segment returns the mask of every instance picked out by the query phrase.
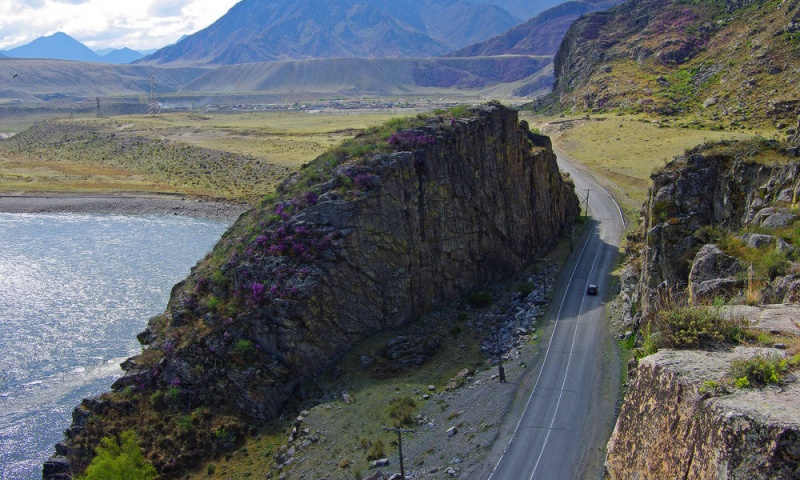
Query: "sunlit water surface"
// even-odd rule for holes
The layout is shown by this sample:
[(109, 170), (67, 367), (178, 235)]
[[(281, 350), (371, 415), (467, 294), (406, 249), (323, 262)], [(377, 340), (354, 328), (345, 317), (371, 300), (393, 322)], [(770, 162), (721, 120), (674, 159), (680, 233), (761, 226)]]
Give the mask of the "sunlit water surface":
[(172, 216), (130, 216), (63, 214), (52, 215), (0, 213), (0, 479), (41, 479), (41, 464), (48, 457), (70, 423), (72, 410), (84, 398), (106, 391), (122, 373), (118, 364), (141, 349), (135, 337), (146, 325), (149, 318), (164, 311), (172, 286), (187, 275), (191, 267), (211, 249), (228, 226), (218, 221)]

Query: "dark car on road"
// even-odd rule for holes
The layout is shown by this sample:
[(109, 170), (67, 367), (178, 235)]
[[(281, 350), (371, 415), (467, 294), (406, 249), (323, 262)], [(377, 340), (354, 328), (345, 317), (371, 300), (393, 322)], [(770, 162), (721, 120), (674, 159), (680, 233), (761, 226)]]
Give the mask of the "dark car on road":
[(589, 295), (597, 295), (598, 293), (598, 286), (594, 284), (589, 284), (587, 287), (586, 293)]

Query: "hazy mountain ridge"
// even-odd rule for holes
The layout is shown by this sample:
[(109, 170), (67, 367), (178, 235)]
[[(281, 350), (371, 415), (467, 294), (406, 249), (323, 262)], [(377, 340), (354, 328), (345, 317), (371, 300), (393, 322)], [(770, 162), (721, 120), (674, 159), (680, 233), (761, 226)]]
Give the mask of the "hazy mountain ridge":
[(103, 53), (95, 52), (85, 45), (67, 34), (62, 32), (58, 32), (52, 35), (40, 37), (27, 44), (0, 53), (0, 57), (39, 59), (50, 59), (117, 64), (131, 63), (144, 57), (143, 53), (128, 48), (108, 49)]
[(555, 55), (562, 40), (568, 29), (577, 18), (584, 14), (610, 8), (621, 3), (624, 0), (577, 0), (562, 3), (547, 10), (501, 35), (456, 51), (448, 55), (462, 57), (512, 54), (529, 55)]
[(538, 14), (563, 2), (563, 0), (482, 0), (482, 3), (489, 3), (500, 6), (512, 14), (521, 19), (526, 20)]
[(358, 57), (370, 58), (385, 57), (426, 57), (437, 56), (503, 32), (521, 21), (496, 5), (479, 5), (461, 0), (438, 1), (432, 0), (409, 1), (405, 0), (305, 0), (300, 2), (281, 0), (267, 3), (254, 0), (243, 0), (210, 26), (144, 59), (146, 63), (168, 64), (228, 64), (315, 58)]
[(734, 127), (750, 124), (786, 125), (795, 123), (800, 105), (796, 81), (800, 65), (800, 2), (775, 0), (734, 0), (707, 2), (641, 0), (627, 2), (607, 12), (590, 14), (579, 19), (568, 32), (555, 58), (556, 89), (548, 102), (556, 108), (579, 111), (620, 109), (633, 112), (644, 112), (671, 117), (692, 116), (690, 122), (715, 128)]

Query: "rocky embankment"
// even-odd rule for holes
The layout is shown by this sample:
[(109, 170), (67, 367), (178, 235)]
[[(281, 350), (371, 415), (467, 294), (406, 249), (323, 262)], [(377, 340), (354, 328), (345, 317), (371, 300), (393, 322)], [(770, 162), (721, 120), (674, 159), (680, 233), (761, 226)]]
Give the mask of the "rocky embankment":
[(67, 467), (82, 472), (100, 438), (130, 429), (136, 430), (148, 459), (164, 478), (173, 478), (202, 459), (236, 447), (250, 427), (277, 417), (299, 384), (333, 362), (354, 344), (381, 331), (409, 323), (423, 313), (481, 287), (521, 271), (568, 233), (579, 207), (571, 183), (561, 177), (548, 138), (532, 134), (511, 109), (492, 104), (461, 117), (440, 115), (389, 136), (376, 154), (362, 154), (370, 148), (353, 142), (313, 162), (283, 187), (281, 196), (242, 216), (188, 279), (174, 288), (166, 313), (154, 318), (139, 337), (146, 349), (123, 364), (127, 374), (114, 385), (114, 392), (83, 402), (74, 414), (75, 422), (50, 463), (49, 478), (60, 478)]
[(724, 317), (751, 330), (750, 338), (759, 339), (736, 346), (721, 344), (707, 350), (666, 348), (630, 364), (628, 389), (607, 454), (607, 479), (641, 478), (744, 479), (800, 479), (800, 386), (796, 370), (765, 386), (737, 385), (732, 373), (734, 363), (756, 359), (789, 358), (798, 353), (798, 292), (796, 228), (800, 164), (780, 143), (756, 139), (749, 143), (723, 143), (701, 146), (676, 159), (653, 177), (653, 184), (638, 231), (629, 237), (628, 256), (620, 297), (626, 321), (632, 329), (680, 303), (703, 307), (714, 304)]

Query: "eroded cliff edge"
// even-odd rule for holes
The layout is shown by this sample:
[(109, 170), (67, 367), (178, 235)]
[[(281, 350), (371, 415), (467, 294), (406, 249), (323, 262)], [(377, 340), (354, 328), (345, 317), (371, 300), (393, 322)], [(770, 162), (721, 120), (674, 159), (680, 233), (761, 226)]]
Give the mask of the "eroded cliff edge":
[(798, 373), (800, 354), (798, 250), (798, 205), (800, 164), (790, 144), (757, 138), (751, 141), (708, 143), (688, 151), (652, 176), (653, 183), (637, 230), (628, 237), (626, 266), (622, 276), (622, 291), (617, 298), (629, 329), (640, 329), (636, 339), (638, 361), (630, 361), (627, 393), (606, 455), (607, 479), (793, 479), (800, 478), (800, 411)]
[(241, 217), (215, 248), (173, 292), (166, 313), (154, 318), (139, 340), (146, 346), (142, 354), (125, 362), (126, 375), (114, 384), (114, 392), (81, 403), (56, 457), (45, 466), (45, 478), (60, 478), (69, 466), (77, 472), (84, 470), (100, 438), (131, 429), (137, 432), (148, 459), (164, 477), (174, 476), (202, 459), (230, 449), (254, 426), (277, 416), (299, 384), (333, 362), (354, 344), (380, 331), (408, 323), (426, 311), (477, 288), (519, 272), (569, 232), (579, 209), (572, 182), (561, 177), (548, 138), (532, 134), (513, 110), (494, 104), (479, 109), (444, 113), (371, 130), (312, 162), (282, 188), (281, 194)]

